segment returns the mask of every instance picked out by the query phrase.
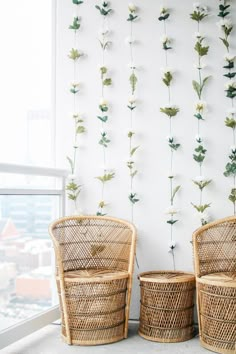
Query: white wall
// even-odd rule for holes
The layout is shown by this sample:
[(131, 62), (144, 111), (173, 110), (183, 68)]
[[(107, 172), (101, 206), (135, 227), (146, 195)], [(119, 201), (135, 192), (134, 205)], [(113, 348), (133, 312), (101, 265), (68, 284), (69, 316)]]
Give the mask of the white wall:
[[(164, 67), (164, 54), (159, 39), (163, 31), (162, 23), (157, 20), (160, 4), (155, 0), (136, 0), (136, 4), (139, 8), (140, 20), (134, 24), (134, 35), (138, 42), (134, 49), (135, 62), (139, 68), (137, 72), (138, 80), (137, 88), (138, 106), (135, 113), (136, 140), (140, 148), (136, 155), (137, 166), (140, 172), (135, 181), (135, 188), (142, 200), (135, 206), (134, 221), (138, 229), (138, 243), (137, 254), (140, 267), (135, 274), (147, 270), (172, 268), (171, 256), (168, 252), (168, 244), (170, 228), (166, 221), (165, 209), (169, 206), (169, 182), (167, 176), (169, 169), (169, 149), (166, 139), (168, 132), (168, 119), (158, 111), (167, 101), (167, 91), (160, 79), (160, 67)], [(179, 220), (174, 229), (174, 238), (177, 242), (176, 253), (176, 263), (177, 269), (189, 271), (193, 269), (191, 241), (192, 231), (200, 225), (190, 202), (198, 202), (199, 192), (190, 180), (199, 174), (197, 165), (192, 158), (198, 121), (193, 116), (193, 105), (196, 99), (191, 82), (197, 73), (193, 66), (196, 61), (196, 53), (193, 49), (195, 39), (193, 35), (196, 30), (196, 23), (190, 19), (189, 14), (192, 10), (192, 2), (188, 0), (171, 0), (166, 5), (170, 4), (173, 10), (168, 25), (168, 34), (174, 38), (173, 50), (169, 52), (169, 65), (176, 70), (175, 81), (173, 85), (173, 100), (180, 108), (181, 112), (173, 121), (174, 132), (182, 146), (174, 156), (174, 169), (178, 176), (175, 182), (182, 185), (181, 190), (176, 198), (176, 204), (180, 211)], [(231, 106), (223, 91), (225, 80), (222, 75), (224, 49), (218, 38), (219, 33), (216, 23), (219, 19), (216, 15), (218, 11), (218, 0), (206, 0), (204, 4), (209, 6), (212, 15), (201, 24), (202, 30), (206, 35), (210, 46), (209, 54), (206, 59), (208, 69), (203, 73), (213, 76), (205, 90), (204, 99), (208, 102), (209, 110), (206, 121), (202, 123), (202, 132), (208, 152), (204, 164), (204, 176), (213, 179), (213, 183), (204, 191), (205, 202), (211, 202), (212, 206), (209, 211), (213, 219), (230, 215), (234, 211), (231, 204), (227, 199), (233, 180), (224, 177), (223, 173), (232, 139), (230, 129), (224, 126), (225, 110)], [(126, 0), (114, 1), (109, 2), (114, 11), (109, 18), (112, 46), (105, 58), (113, 79), (113, 86), (107, 89), (107, 96), (111, 104), (109, 127), (112, 142), (107, 150), (111, 167), (115, 168), (116, 178), (107, 184), (106, 195), (110, 204), (108, 214), (130, 220), (130, 204), (127, 197), (129, 190), (129, 178), (126, 163), (128, 156), (128, 146), (129, 112), (127, 108), (127, 100), (130, 91), (128, 77), (129, 49), (124, 40), (129, 34), (129, 24), (126, 20), (128, 13)], [(97, 118), (100, 95), (100, 83), (98, 66), (101, 62), (101, 50), (97, 39), (98, 31), (101, 27), (101, 17), (94, 6), (98, 1), (86, 1), (79, 8), (83, 24), (79, 32), (80, 48), (86, 55), (79, 63), (80, 76), (78, 80), (83, 84), (80, 96), (81, 111), (85, 113), (87, 133), (83, 138), (83, 144), (78, 155), (78, 172), (83, 189), (80, 199), (81, 206), (86, 213), (96, 213), (101, 191), (100, 184), (94, 177), (102, 174), (102, 148), (97, 144), (101, 125)], [(73, 141), (73, 124), (69, 114), (73, 109), (69, 85), (73, 78), (73, 63), (66, 57), (73, 44), (73, 34), (68, 29), (74, 10), (71, 0), (59, 0), (58, 4), (57, 73), (57, 160), (59, 167), (67, 167), (65, 156), (71, 153)], [(138, 295), (139, 289), (135, 280), (131, 317), (138, 318)], [(232, 4), (235, 19), (236, 5)]]

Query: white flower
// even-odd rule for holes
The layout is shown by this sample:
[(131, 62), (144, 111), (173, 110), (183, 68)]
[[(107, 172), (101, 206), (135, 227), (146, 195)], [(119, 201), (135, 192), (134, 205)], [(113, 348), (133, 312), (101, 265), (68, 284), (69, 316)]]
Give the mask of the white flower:
[(132, 4), (134, 3), (129, 3), (128, 6), (129, 11), (132, 13), (136, 12), (137, 8), (136, 5)]
[(177, 176), (176, 175), (176, 174), (173, 173), (173, 171), (170, 171), (167, 177), (171, 179)]
[(129, 36), (125, 38), (125, 43), (130, 45), (135, 43), (135, 38), (133, 36)]
[(107, 100), (106, 100), (102, 97), (100, 100), (100, 105), (103, 106), (107, 106), (108, 104)]
[(160, 8), (160, 15), (164, 15), (168, 12), (168, 8), (167, 8), (162, 5)]
[(200, 5), (201, 5), (200, 2), (197, 2), (193, 3), (193, 8), (194, 10), (199, 9)]
[(173, 215), (178, 213), (179, 211), (179, 210), (172, 206), (171, 206), (166, 210), (166, 214)]
[(194, 34), (194, 38), (200, 39), (204, 37), (203, 36), (200, 32), (195, 32)]
[(208, 212), (204, 211), (205, 212), (197, 212), (196, 216), (199, 218), (202, 223), (203, 224), (207, 223), (210, 219), (210, 214), (209, 216)]
[(160, 38), (161, 43), (166, 44), (168, 43), (169, 45), (171, 41), (170, 37), (169, 37), (164, 34), (164, 36), (163, 34)]
[(136, 102), (136, 99), (134, 95), (131, 95), (129, 98), (128, 102), (132, 105), (133, 104)]
[(109, 33), (109, 29), (107, 28), (103, 28), (99, 30), (99, 35), (102, 36), (107, 36)]
[(227, 90), (232, 89), (236, 89), (236, 81), (231, 80), (229, 81), (225, 84), (225, 89)]
[(76, 179), (76, 175), (74, 174), (70, 174), (67, 176), (68, 180), (75, 180)]
[(194, 67), (199, 70), (205, 69), (206, 68), (206, 64), (199, 63), (201, 64), (197, 63), (193, 65), (195, 66)]
[(202, 143), (203, 141), (202, 137), (200, 135), (196, 135), (195, 138), (198, 143)]
[(174, 71), (173, 70), (171, 67), (164, 67), (160, 68), (160, 70), (163, 76), (167, 73), (169, 73), (173, 74)]
[(232, 115), (236, 114), (236, 107), (233, 107), (229, 109), (228, 108), (227, 113)]
[(197, 112), (201, 114), (204, 112), (206, 112), (207, 105), (205, 101), (200, 100), (195, 103), (195, 108), (196, 112)]
[(173, 240), (171, 241), (169, 241), (168, 245), (169, 249), (169, 253), (170, 251), (171, 253), (176, 246), (176, 242)]
[(74, 88), (78, 88), (79, 87), (79, 83), (74, 81), (72, 83), (71, 81), (71, 86)]
[(100, 130), (101, 135), (105, 135), (106, 136), (107, 135), (107, 131), (105, 131), (102, 127)]
[(231, 19), (229, 19), (223, 18), (225, 19), (221, 19), (218, 23), (217, 21), (217, 25), (220, 29), (224, 30), (225, 27), (228, 31), (229, 30), (233, 28), (233, 25)]
[(203, 176), (199, 175), (200, 176), (195, 176), (197, 177), (193, 178), (193, 181), (198, 182), (204, 182), (208, 180)]
[(134, 64), (136, 63), (129, 63), (128, 66), (130, 69), (137, 69), (137, 65)]
[(236, 152), (236, 146), (234, 145), (233, 144), (230, 148), (230, 150), (234, 155)]
[(234, 62), (236, 58), (236, 56), (232, 54), (228, 53), (227, 52), (224, 56), (224, 60), (230, 62)]

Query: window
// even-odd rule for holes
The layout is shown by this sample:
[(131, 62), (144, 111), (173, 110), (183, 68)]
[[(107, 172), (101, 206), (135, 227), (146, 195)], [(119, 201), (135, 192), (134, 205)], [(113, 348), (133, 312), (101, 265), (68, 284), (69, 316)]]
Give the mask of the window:
[(53, 44), (53, 28), (52, 24), (53, 6), (53, 0), (43, 0), (39, 1), (33, 0), (0, 1), (0, 41), (1, 45), (0, 88), (1, 103), (0, 108), (0, 161), (5, 162), (51, 166), (53, 158), (52, 154), (53, 148), (52, 127), (53, 123), (52, 92), (52, 72)]
[(65, 201), (65, 181), (66, 171), (52, 168), (55, 159), (54, 152), (54, 102), (55, 80), (54, 76), (55, 66), (54, 62), (56, 37), (55, 24), (56, 0), (13, 0), (0, 3), (0, 39), (1, 43), (0, 90), (1, 99), (0, 112), (0, 293), (0, 349), (52, 321), (59, 317), (58, 302), (52, 265), (54, 263), (52, 246), (47, 229), (50, 222), (64, 213)]

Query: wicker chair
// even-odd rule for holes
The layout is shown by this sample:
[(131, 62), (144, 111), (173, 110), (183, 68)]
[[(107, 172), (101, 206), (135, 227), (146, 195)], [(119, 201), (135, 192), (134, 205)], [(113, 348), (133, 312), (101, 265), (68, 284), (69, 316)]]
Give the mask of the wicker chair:
[(236, 354), (236, 216), (225, 218), (208, 224), (200, 228), (194, 232), (193, 237), (195, 267), (197, 290), (198, 316), (201, 343), (203, 347), (219, 353), (230, 354)]
[(136, 231), (134, 226), (125, 221), (110, 217), (90, 216), (73, 216), (62, 218), (52, 223), (48, 229), (53, 241), (56, 258), (56, 278), (59, 297), (62, 323), (61, 335), (64, 341), (69, 344), (92, 345), (116, 342), (127, 337), (134, 258), (136, 242)]

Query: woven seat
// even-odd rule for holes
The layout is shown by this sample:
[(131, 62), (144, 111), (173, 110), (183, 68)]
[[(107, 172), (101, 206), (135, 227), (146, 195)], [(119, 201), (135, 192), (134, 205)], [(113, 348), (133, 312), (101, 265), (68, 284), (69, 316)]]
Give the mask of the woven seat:
[(127, 337), (129, 311), (132, 282), (133, 267), (136, 237), (136, 232), (134, 226), (124, 221), (109, 217), (87, 216), (63, 217), (50, 225), (49, 231), (53, 240), (56, 257), (56, 278), (59, 297), (62, 323), (61, 331), (63, 340), (68, 344), (91, 345), (101, 344), (114, 342)]
[(205, 348), (219, 353), (228, 354), (236, 354), (236, 217), (231, 217), (222, 219), (199, 228), (193, 235), (195, 268), (197, 287), (198, 317), (201, 343)]

